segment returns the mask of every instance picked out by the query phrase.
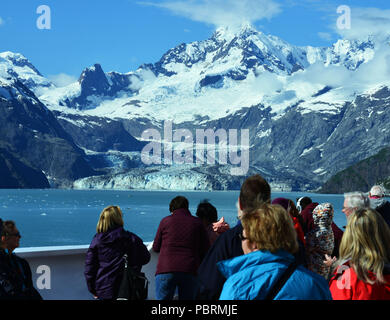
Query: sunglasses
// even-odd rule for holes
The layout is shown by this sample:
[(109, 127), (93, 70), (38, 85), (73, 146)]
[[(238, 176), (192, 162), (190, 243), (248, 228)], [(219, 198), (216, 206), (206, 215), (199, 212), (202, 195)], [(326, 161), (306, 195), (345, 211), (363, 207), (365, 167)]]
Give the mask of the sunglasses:
[(238, 234), (240, 235), (238, 235), (241, 241), (244, 241), (249, 239), (245, 237), (244, 237), (242, 232), (240, 233)]
[(18, 231), (17, 233), (13, 233), (7, 234), (8, 237), (12, 237), (12, 236), (21, 238), (21, 235)]

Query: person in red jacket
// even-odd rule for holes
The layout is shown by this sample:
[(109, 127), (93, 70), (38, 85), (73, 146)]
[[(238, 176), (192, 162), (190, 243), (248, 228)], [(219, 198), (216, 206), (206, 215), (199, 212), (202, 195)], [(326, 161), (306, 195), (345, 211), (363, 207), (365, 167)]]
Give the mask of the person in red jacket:
[(353, 213), (350, 217), (340, 245), (340, 256), (337, 262), (338, 266), (329, 284), (333, 300), (390, 300), (390, 229), (382, 217), (374, 210), (367, 208), (358, 209), (354, 214)]
[(307, 267), (307, 263), (305, 249), (306, 240), (305, 239), (301, 223), (300, 224), (299, 213), (295, 206), (294, 202), (292, 200), (284, 198), (277, 198), (272, 201), (272, 204), (277, 204), (283, 207), (292, 219), (293, 225), (297, 235), (299, 247), (298, 251), (295, 255), (295, 257), (299, 263)]
[(272, 204), (278, 204), (282, 206), (287, 212), (290, 216), (293, 221), (293, 226), (296, 231), (298, 239), (305, 245), (305, 240), (303, 230), (299, 219), (299, 215), (298, 210), (297, 210), (293, 201), (289, 199), (283, 198), (277, 198), (272, 201)]
[(177, 196), (170, 202), (169, 209), (172, 214), (162, 219), (159, 225), (152, 247), (154, 251), (160, 253), (158, 260), (156, 272), (156, 300), (172, 300), (174, 296), (176, 288), (178, 289), (178, 296), (179, 300), (191, 300), (195, 299), (197, 287), (197, 270), (210, 245), (206, 230), (201, 220), (197, 217), (192, 216), (189, 210), (189, 204), (187, 199), (182, 196)]

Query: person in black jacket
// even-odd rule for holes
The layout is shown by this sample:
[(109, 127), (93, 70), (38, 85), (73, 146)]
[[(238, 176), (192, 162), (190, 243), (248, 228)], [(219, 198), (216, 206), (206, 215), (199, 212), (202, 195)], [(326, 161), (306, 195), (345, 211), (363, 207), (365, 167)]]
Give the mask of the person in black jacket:
[[(239, 256), (244, 254), (242, 248), (240, 236), (243, 230), (240, 220), (237, 225), (220, 235), (214, 243), (206, 255), (198, 270), (198, 290), (197, 299), (202, 300), (218, 300), (226, 279), (221, 274), (217, 267), (217, 262)], [(271, 189), (267, 181), (259, 175), (254, 175), (245, 180), (241, 187), (240, 193), (237, 206), (239, 219), (245, 214), (261, 206), (262, 204), (271, 202)]]
[(28, 262), (24, 259), (17, 256), (13, 252), (19, 245), (19, 241), (21, 236), (13, 221), (8, 220), (2, 223), (0, 254), (0, 299), (42, 300), (42, 298), (33, 285), (31, 269)]

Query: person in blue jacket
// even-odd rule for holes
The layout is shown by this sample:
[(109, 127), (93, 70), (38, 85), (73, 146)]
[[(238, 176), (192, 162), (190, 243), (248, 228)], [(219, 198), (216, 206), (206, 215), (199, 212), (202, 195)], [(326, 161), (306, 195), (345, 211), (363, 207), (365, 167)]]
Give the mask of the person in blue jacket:
[[(224, 285), (219, 300), (260, 300), (269, 299), (269, 293), (295, 259), (293, 255), (298, 249), (297, 237), (291, 219), (283, 207), (266, 203), (251, 212), (244, 215), (241, 219), (243, 230), (241, 238), (244, 255), (227, 260), (218, 262), (218, 267), (220, 271), (227, 279)], [(290, 275), (274, 294), (272, 299), (281, 300), (332, 300), (328, 284), (324, 278), (310, 271), (298, 263)]]
[[(207, 253), (198, 270), (198, 287), (197, 300), (218, 300), (224, 284), (225, 278), (218, 269), (217, 262), (239, 256), (243, 254), (240, 237), (239, 237), (242, 232), (242, 226), (239, 220), (236, 226), (228, 230), (219, 236)], [(239, 219), (248, 212), (252, 211), (264, 203), (271, 203), (271, 188), (267, 181), (260, 175), (256, 174), (247, 178), (242, 184), (237, 204), (238, 216)]]

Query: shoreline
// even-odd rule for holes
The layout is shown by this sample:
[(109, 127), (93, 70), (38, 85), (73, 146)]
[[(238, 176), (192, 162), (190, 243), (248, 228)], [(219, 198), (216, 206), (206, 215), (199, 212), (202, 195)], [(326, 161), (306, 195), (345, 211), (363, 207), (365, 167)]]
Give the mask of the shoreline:
[[(63, 191), (67, 192), (68, 191), (83, 192), (87, 191), (96, 192), (150, 192), (164, 193), (175, 192), (198, 193), (229, 193), (227, 192), (235, 193), (240, 191), (239, 189), (225, 190), (194, 190), (172, 189), (110, 189), (97, 189), (89, 188), (84, 189), (64, 188), (45, 188), (41, 189), (37, 188), (32, 189), (24, 188), (9, 188), (11, 189), (4, 188), (0, 188), (0, 193), (6, 191), (40, 191), (44, 192), (46, 191), (50, 192)], [(271, 191), (272, 193), (283, 194), (291, 194), (289, 193), (303, 194), (321, 196), (341, 196), (345, 194), (343, 193), (332, 194), (328, 193), (321, 193), (313, 191)], [(390, 200), (390, 194), (385, 194), (384, 198)], [(364, 192), (367, 194), (369, 192)]]
[[(49, 191), (47, 192), (56, 191), (72, 191), (79, 192), (77, 191), (83, 192), (87, 191), (96, 192), (108, 192), (106, 191), (113, 192), (159, 192), (164, 193), (175, 192), (198, 193), (226, 193), (230, 192), (235, 193), (240, 191), (239, 189), (227, 190), (194, 190), (172, 189), (112, 189), (94, 189), (90, 188), (86, 189), (62, 188), (48, 188), (42, 189), (36, 188), (32, 189), (24, 188), (19, 188), (9, 189), (3, 188), (5, 189), (0, 189), (0, 192), (6, 191), (43, 191), (41, 192)], [(312, 191), (274, 191), (271, 193), (284, 194), (294, 193), (301, 194), (319, 195), (340, 196), (344, 193), (336, 194), (331, 194), (319, 193)]]

